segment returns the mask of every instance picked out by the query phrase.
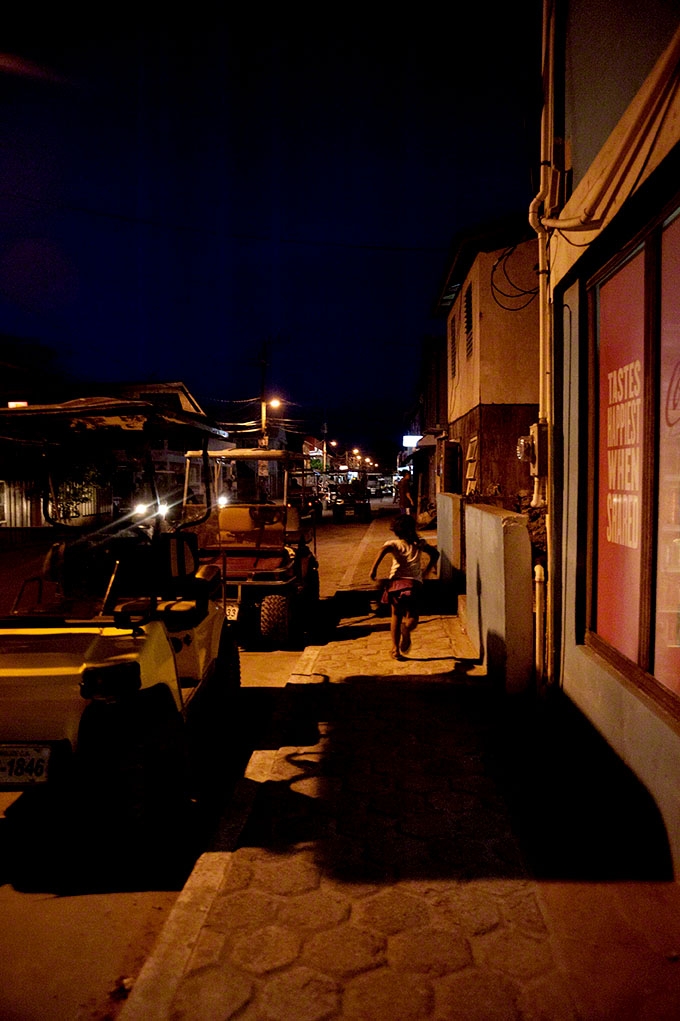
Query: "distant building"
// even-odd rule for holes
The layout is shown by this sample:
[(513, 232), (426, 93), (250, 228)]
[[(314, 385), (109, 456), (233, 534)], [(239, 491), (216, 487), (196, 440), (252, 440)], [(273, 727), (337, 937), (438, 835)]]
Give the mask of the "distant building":
[(537, 240), (525, 223), (498, 224), (494, 229), (461, 236), (456, 242), (453, 257), (435, 310), (446, 317), (446, 408), (442, 416), (442, 429), (436, 433), (435, 460), (439, 491), (461, 493), (471, 500), (494, 503), (515, 510), (531, 490), (528, 466), (517, 458), (517, 437), (527, 434), (538, 413), (538, 309)]
[[(64, 463), (61, 469), (65, 476), (64, 486), (70, 492), (74, 521), (81, 523), (103, 521), (112, 517), (121, 503), (129, 504), (144, 475), (135, 458), (128, 458), (123, 450), (115, 454), (115, 468), (104, 463), (95, 446), (79, 464)], [(22, 443), (0, 436), (0, 527), (22, 529), (48, 526), (42, 496), (42, 475), (44, 471), (44, 453), (42, 445), (34, 441)], [(162, 411), (206, 419), (205, 412), (182, 382), (156, 383), (77, 384), (70, 381), (62, 383), (59, 389), (52, 387), (50, 403), (58, 404), (79, 399), (100, 397), (112, 399), (145, 401)], [(173, 445), (171, 429), (161, 445), (152, 451), (159, 496), (176, 498), (183, 488), (186, 462), (185, 450)], [(42, 388), (37, 390), (25, 389), (21, 391), (29, 406), (42, 404), (45, 393)]]

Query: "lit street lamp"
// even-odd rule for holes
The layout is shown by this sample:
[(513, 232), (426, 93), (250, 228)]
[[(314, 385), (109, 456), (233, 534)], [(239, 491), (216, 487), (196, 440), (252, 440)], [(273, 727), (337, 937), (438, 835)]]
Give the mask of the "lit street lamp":
[(274, 398), (267, 402), (263, 397), (261, 403), (261, 435), (260, 446), (264, 447), (268, 447), (267, 424), (267, 403), (272, 408), (276, 409), (281, 406), (281, 402), (278, 398)]

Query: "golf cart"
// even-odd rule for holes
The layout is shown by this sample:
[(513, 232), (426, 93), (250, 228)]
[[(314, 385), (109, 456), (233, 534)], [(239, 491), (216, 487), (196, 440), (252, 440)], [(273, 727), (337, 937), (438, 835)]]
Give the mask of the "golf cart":
[(332, 517), (334, 522), (339, 523), (351, 518), (363, 522), (370, 522), (372, 518), (369, 493), (366, 482), (366, 472), (354, 473), (352, 478), (348, 475), (342, 476), (338, 483), (335, 498), (332, 504)]
[[(201, 775), (213, 768), (204, 723), (210, 722), (215, 749), (235, 730), (240, 679), (239, 657), (233, 628), (225, 614), (219, 565), (200, 563), (195, 535), (168, 526), (157, 486), (157, 452), (199, 441), (205, 450), (209, 436), (225, 436), (202, 415), (160, 409), (148, 401), (88, 398), (61, 404), (0, 410), (0, 454), (3, 477), (33, 524), (2, 528), (3, 549), (19, 565), (2, 581), (16, 593), (12, 605), (0, 618), (0, 789), (44, 798), (46, 793), (86, 800), (88, 819), (99, 814), (150, 831), (169, 819), (177, 820), (201, 786)], [(135, 486), (152, 501), (122, 516), (116, 510), (127, 503)], [(25, 559), (16, 556), (25, 547)]]
[(321, 524), (323, 520), (324, 498), (320, 488), (320, 472), (312, 470), (302, 471), (292, 470), (289, 475), (289, 501), (292, 505), (306, 508), (304, 513), (311, 515), (315, 525)]
[(196, 533), (201, 563), (219, 567), (224, 581), (225, 612), (228, 619), (236, 624), (239, 641), (244, 645), (285, 647), (299, 644), (316, 620), (319, 602), (319, 581), (316, 542), (315, 516), (307, 498), (305, 459), (302, 454), (280, 449), (224, 448), (207, 450), (212, 467), (210, 490), (203, 487), (195, 474), (199, 451), (187, 451), (183, 527)]

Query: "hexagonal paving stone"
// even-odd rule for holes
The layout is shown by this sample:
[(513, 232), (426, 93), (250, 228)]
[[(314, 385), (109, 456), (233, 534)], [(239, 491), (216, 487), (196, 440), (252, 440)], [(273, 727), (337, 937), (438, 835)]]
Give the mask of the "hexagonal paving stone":
[(431, 983), (423, 977), (411, 975), (406, 976), (389, 968), (384, 968), (377, 971), (369, 972), (351, 980), (346, 984), (343, 999), (343, 1021), (385, 1021), (392, 1018), (401, 1021), (423, 1021), (430, 1016), (434, 1003), (434, 993)]
[(334, 890), (326, 889), (317, 889), (298, 895), (285, 898), (281, 905), (278, 917), (280, 922), (291, 927), (318, 930), (335, 926), (344, 921), (349, 917), (351, 906), (349, 899)]
[(219, 966), (226, 955), (227, 936), (218, 930), (210, 928), (202, 928), (199, 932), (185, 972), (187, 975), (195, 971), (202, 971), (209, 967)]
[(271, 925), (263, 928), (252, 930), (239, 936), (234, 942), (231, 953), (232, 960), (243, 969), (260, 975), (292, 963), (298, 956), (301, 942), (299, 936), (290, 929), (275, 925)]
[(218, 896), (211, 907), (206, 920), (206, 926), (225, 933), (235, 928), (250, 928), (270, 923), (275, 919), (280, 904), (277, 899), (259, 891), (248, 889)]
[(306, 942), (303, 949), (301, 959), (318, 971), (347, 976), (369, 970), (383, 964), (385, 960), (386, 939), (374, 933), (348, 924), (331, 930), (318, 933)]
[(432, 914), (436, 924), (454, 925), (465, 933), (471, 935), (478, 935), (492, 931), (501, 924), (502, 918), (501, 911), (496, 901), (487, 893), (479, 890), (475, 883), (459, 885), (447, 890), (441, 891), (434, 890), (426, 896), (432, 907)]
[(335, 981), (306, 967), (299, 966), (288, 970), (269, 979), (261, 995), (263, 1016), (272, 1021), (321, 1021), (335, 1014), (339, 1003), (340, 989)]
[(357, 905), (356, 912), (356, 921), (387, 934), (394, 934), (403, 930), (427, 925), (429, 921), (428, 906), (421, 900), (395, 889), (391, 889)]
[(220, 892), (227, 892), (244, 889), (249, 885), (252, 877), (252, 869), (250, 864), (247, 859), (240, 857), (236, 851), (232, 856), (223, 881), (220, 888)]
[(427, 927), (420, 929), (411, 929), (390, 937), (388, 945), (388, 959), (390, 964), (400, 970), (432, 975), (442, 975), (462, 969), (473, 963), (472, 951), (466, 939), (445, 930)]
[(172, 1002), (168, 1017), (178, 1020), (199, 1018), (203, 1021), (225, 1021), (237, 1014), (250, 999), (254, 988), (250, 979), (233, 968), (223, 966), (185, 978)]
[(278, 894), (295, 894), (314, 889), (318, 887), (320, 882), (320, 872), (308, 855), (299, 854), (283, 854), (279, 858), (253, 862), (253, 884), (261, 889)]

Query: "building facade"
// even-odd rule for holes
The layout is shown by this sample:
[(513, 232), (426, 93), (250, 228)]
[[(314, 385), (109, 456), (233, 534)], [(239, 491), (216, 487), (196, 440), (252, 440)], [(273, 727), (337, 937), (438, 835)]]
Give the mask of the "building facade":
[[(530, 467), (517, 456), (518, 437), (528, 434), (538, 414), (538, 315), (537, 236), (527, 237), (528, 222), (462, 238), (458, 244), (438, 304), (438, 312), (446, 314), (447, 346), (447, 403), (445, 432), (438, 437), (437, 463), (442, 484), (439, 491), (459, 492), (472, 501), (491, 502), (516, 511), (531, 493)], [(458, 448), (457, 458), (452, 454), (452, 445)]]
[(534, 500), (546, 505), (548, 520), (548, 603), (546, 645), (546, 682), (560, 685), (650, 791), (663, 815), (676, 868), (680, 861), (680, 4), (652, 0), (606, 4), (591, 0), (546, 0), (544, 7), (543, 77), (544, 93), (540, 189), (529, 211), (539, 244), (539, 419), (545, 426), (544, 471), (536, 481)]

